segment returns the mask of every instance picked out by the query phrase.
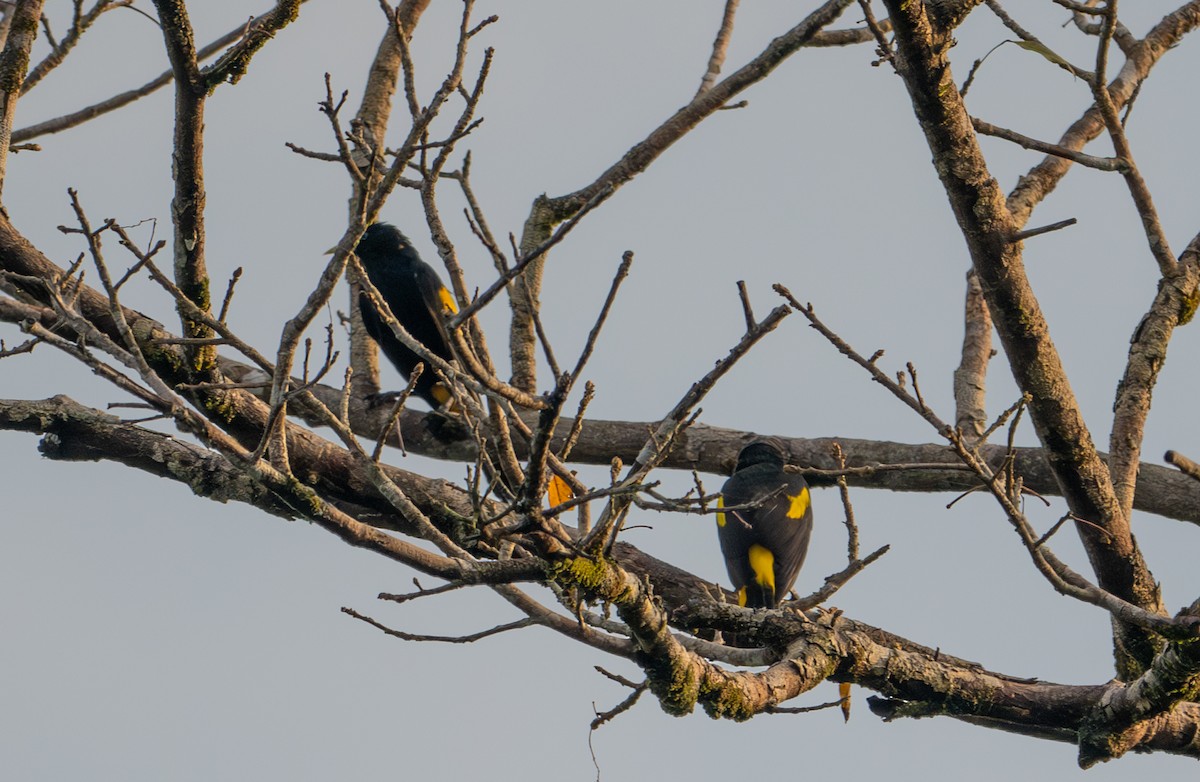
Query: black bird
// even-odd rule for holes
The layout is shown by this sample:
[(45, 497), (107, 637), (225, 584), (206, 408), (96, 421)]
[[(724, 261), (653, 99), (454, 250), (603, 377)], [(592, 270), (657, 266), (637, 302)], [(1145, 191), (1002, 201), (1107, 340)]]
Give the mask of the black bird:
[[(453, 358), (444, 322), (445, 317), (457, 312), (454, 298), (441, 281), (436, 271), (421, 260), (409, 241), (398, 229), (388, 223), (375, 223), (366, 229), (355, 251), (368, 276), (397, 320), (411, 336), (426, 347), (432, 354), (450, 362)], [(359, 305), (367, 332), (379, 345), (383, 353), (407, 380), (418, 362), (425, 366), (413, 392), (436, 410), (452, 399), (451, 391), (428, 363), (398, 339), (365, 293), (360, 294)]]
[(804, 561), (812, 529), (812, 512), (808, 485), (801, 475), (784, 472), (784, 452), (778, 444), (769, 440), (759, 440), (749, 444), (740, 451), (734, 472), (724, 485), (718, 504), (721, 508), (748, 506), (740, 510), (723, 511), (717, 514), (718, 536), (728, 572), (738, 596), (739, 605), (754, 608), (774, 608), (787, 596)]

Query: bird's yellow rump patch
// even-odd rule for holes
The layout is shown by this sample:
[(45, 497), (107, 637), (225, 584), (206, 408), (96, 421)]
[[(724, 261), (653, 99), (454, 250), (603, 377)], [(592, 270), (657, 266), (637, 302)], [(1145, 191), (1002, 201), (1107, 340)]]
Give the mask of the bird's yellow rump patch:
[(457, 314), (458, 310), (455, 300), (449, 290), (444, 287), (441, 287), (438, 292), (440, 300), (445, 311), (452, 314)]
[(787, 513), (788, 518), (797, 519), (802, 518), (808, 510), (810, 503), (810, 496), (808, 488), (804, 487), (798, 495), (788, 495), (788, 499), (790, 503)]
[[(725, 513), (721, 512), (717, 512), (716, 518), (718, 527), (724, 527), (726, 523)], [(724, 508), (724, 501), (723, 496), (719, 496), (717, 502), (717, 508)]]
[(775, 589), (774, 556), (770, 550), (759, 544), (752, 544), (748, 552), (748, 559), (758, 585), (769, 590), (773, 593)]

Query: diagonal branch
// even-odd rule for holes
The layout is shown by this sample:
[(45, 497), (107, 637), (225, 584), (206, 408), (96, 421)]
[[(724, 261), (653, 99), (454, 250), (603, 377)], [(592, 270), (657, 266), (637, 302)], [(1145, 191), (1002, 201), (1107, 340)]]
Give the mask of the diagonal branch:
[(719, 75), (724, 62), (732, 35), (735, 17), (740, 0), (726, 0), (722, 20), (715, 38), (707, 68), (696, 94), (699, 95), (712, 87)]
[(75, 47), (82, 36), (104, 12), (122, 7), (111, 0), (96, 0), (93, 6), (85, 12), (80, 3), (76, 3), (74, 17), (70, 30), (56, 45), (52, 40), (52, 51), (31, 69), (22, 86), (22, 92), (27, 93), (34, 87), (52, 70), (60, 65)]
[[(1108, 470), (1096, 450), (1024, 270), (1020, 245), (1009, 240), (1019, 227), (985, 161), (950, 70), (948, 56), (953, 39), (949, 32), (935, 27), (921, 3), (886, 0), (896, 32), (896, 68), (905, 83), (935, 161), (935, 165), (967, 245), (1018, 386), (1031, 396), (1031, 417), (1072, 513), (1092, 523), (1076, 525), (1102, 589), (1149, 612), (1163, 613), (1158, 587), (1130, 533), (1128, 516), (1122, 513)], [(1160, 645), (1152, 635), (1117, 622), (1115, 637), (1118, 675), (1130, 679), (1147, 666)]]
[[(851, 486), (891, 491), (960, 493), (980, 487), (978, 482), (944, 444), (893, 443), (862, 439), (818, 438), (783, 438), (791, 462), (809, 465), (815, 470), (838, 471), (838, 466), (828, 453), (833, 442), (841, 442), (848, 455)], [(667, 468), (727, 475), (741, 444), (755, 436), (752, 432), (695, 422), (660, 466)], [(1155, 515), (1200, 525), (1200, 485), (1158, 464), (1143, 462), (1138, 466), (1139, 480), (1133, 508)], [(630, 464), (643, 446), (650, 422), (588, 419), (571, 451), (572, 463), (608, 465), (614, 456)], [(448, 443), (431, 435), (430, 413), (404, 409), (398, 420), (406, 450), (433, 458), (460, 459), (464, 454), (461, 442)], [(1047, 496), (1061, 496), (1062, 491), (1042, 448), (1013, 448), (1012, 453), (1016, 474), (1027, 488)], [(359, 435), (377, 439), (389, 416), (388, 409), (356, 402), (349, 408), (352, 426)], [(980, 457), (996, 471), (1001, 469), (1010, 452), (1003, 446), (984, 445), (978, 449)], [(256, 368), (224, 359), (221, 370), (231, 379), (248, 381), (258, 376)], [(569, 432), (580, 427), (578, 419), (564, 416), (554, 434), (551, 445), (557, 452), (565, 443)], [(317, 385), (311, 391), (326, 404), (336, 408), (342, 393), (339, 388)], [(893, 471), (889, 466), (926, 464), (921, 470)], [(319, 424), (301, 408), (295, 412), (315, 425)], [(816, 485), (829, 485), (829, 479), (811, 478)], [(518, 441), (517, 454), (523, 458), (528, 454)], [(1107, 461), (1110, 455), (1100, 452), (1100, 458)]]
[[(569, 218), (599, 194), (615, 190), (645, 170), (673, 144), (742, 91), (764, 79), (781, 63), (812, 40), (824, 27), (832, 23), (852, 0), (828, 0), (796, 26), (771, 42), (764, 51), (744, 66), (695, 98), (660, 125), (591, 183), (572, 193), (554, 198), (540, 197), (535, 201), (524, 227), (520, 245), (521, 255), (526, 256), (547, 239), (556, 224)], [(514, 385), (532, 393), (536, 388), (536, 336), (533, 324), (533, 312), (538, 306), (545, 258), (541, 258), (514, 282), (514, 294), (511, 299), (513, 311), (510, 328), (510, 353)]]
[[(1106, 87), (1113, 105), (1119, 109), (1128, 103), (1162, 56), (1173, 49), (1187, 35), (1200, 26), (1200, 0), (1191, 0), (1163, 18), (1138, 44), (1129, 54), (1119, 73)], [(1008, 196), (1007, 203), (1017, 227), (1025, 225), (1035, 207), (1053, 191), (1071, 167), (1071, 160), (1052, 154), (1019, 179), (1017, 185)], [(1098, 108), (1094, 105), (1066, 130), (1056, 146), (1078, 152), (1105, 130), (1105, 124)]]
[[(26, 141), (45, 135), (61, 132), (73, 128), (90, 120), (121, 108), (156, 91), (172, 81), (174, 77), (174, 70), (168, 69), (155, 78), (141, 86), (121, 93), (68, 114), (16, 130), (12, 134), (13, 143)], [(237, 40), (245, 28), (245, 24), (239, 26), (216, 39), (197, 52), (197, 59), (202, 61), (212, 56)]]
[(5, 182), (16, 108), (29, 65), (30, 52), (37, 34), (38, 24), (42, 12), (43, 0), (20, 0), (11, 12), (12, 16), (4, 45), (0, 53), (0, 191)]
[[(802, 615), (789, 611), (750, 611), (706, 599), (704, 583), (620, 543), (615, 552), (621, 565), (573, 558), (556, 562), (549, 570), (551, 577), (612, 604), (634, 643), (583, 628), (544, 608), (511, 584), (546, 573), (534, 562), (462, 562), (413, 549), (326, 506), (318, 509), (320, 520), (347, 541), (396, 560), (464, 583), (495, 584), (499, 593), (538, 622), (611, 654), (630, 656), (645, 670), (652, 690), (669, 713), (688, 713), (699, 703), (713, 716), (744, 720), (808, 690), (826, 678), (859, 683), (888, 696), (872, 706), (889, 717), (947, 715), (995, 728), (1072, 741), (1092, 724), (1087, 721), (1096, 709), (1143, 694), (1120, 684), (1069, 686), (1009, 677), (832, 612)], [(48, 433), (45, 446), (54, 458), (116, 458), (172, 480), (203, 479), (193, 486), (204, 495), (245, 501), (257, 495), (259, 508), (283, 516), (294, 503), (277, 504), (273, 494), (288, 491), (281, 484), (262, 494), (272, 477), (241, 472), (226, 459), (78, 405), (64, 398), (36, 402), (0, 402), (0, 427)], [(675, 635), (666, 628), (669, 608), (673, 625), (734, 628), (751, 621), (786, 651), (762, 660), (769, 666), (759, 674), (715, 666), (700, 651), (710, 647)], [(1196, 756), (1195, 727), (1200, 719), (1200, 706), (1182, 702), (1172, 711), (1140, 721), (1125, 748), (1147, 748)], [(431, 507), (453, 498), (444, 484), (440, 499), (426, 498)], [(643, 576), (653, 574), (653, 591)]]
[(1094, 98), (1117, 157), (1123, 164), (1120, 169), (1143, 226), (1150, 252), (1155, 259), (1163, 276), (1169, 276), (1174, 270), (1176, 264), (1149, 189), (1134, 160), (1132, 150), (1116, 106), (1104, 82), (1109, 47), (1117, 22), (1116, 0), (1111, 0), (1106, 5), (1101, 24), (1102, 28), (1097, 48), (1097, 64), (1096, 77), (1091, 84)]
[(236, 83), (245, 73), (253, 56), (279, 31), (297, 18), (302, 0), (278, 0), (274, 9), (253, 19), (243, 29), (241, 40), (226, 52), (215, 62), (201, 72), (209, 91), (225, 82)]
[(1122, 511), (1127, 517), (1134, 504), (1144, 429), (1151, 405), (1153, 390), (1166, 359), (1168, 347), (1175, 328), (1190, 321), (1196, 311), (1200, 282), (1200, 235), (1196, 235), (1184, 251), (1174, 269), (1161, 281), (1151, 306), (1138, 325), (1131, 340), (1126, 367), (1117, 389), (1111, 435), (1109, 465)]

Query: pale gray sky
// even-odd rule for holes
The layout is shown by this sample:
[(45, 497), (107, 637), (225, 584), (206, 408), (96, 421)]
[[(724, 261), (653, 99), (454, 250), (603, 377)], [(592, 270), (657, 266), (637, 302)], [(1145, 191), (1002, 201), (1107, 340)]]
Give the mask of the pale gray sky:
[[(186, 488), (111, 465), (44, 462), (32, 436), (0, 432), (0, 617), (5, 637), (0, 679), (0, 757), (11, 780), (594, 779), (587, 739), (593, 704), (607, 710), (627, 694), (592, 669), (595, 664), (637, 679), (636, 668), (537, 628), (464, 646), (400, 643), (339, 613), (348, 605), (408, 632), (463, 634), (516, 618), (511, 608), (483, 589), (397, 606), (376, 603), (377, 592), (409, 590), (412, 572), (342, 544), (317, 528), (195, 498)], [(777, 303), (769, 284), (782, 281), (864, 354), (883, 347), (889, 369), (917, 364), (927, 401), (952, 418), (950, 374), (958, 360), (965, 251), (900, 80), (865, 47), (800, 52), (746, 95), (750, 107), (713, 116), (585, 222), (550, 259), (543, 314), (560, 358), (578, 351), (624, 249), (637, 258), (587, 375), (598, 384), (594, 417), (656, 421), (739, 337), (744, 326), (734, 281), (745, 278), (760, 315)], [(519, 233), (533, 197), (580, 188), (695, 93), (721, 12), (721, 2), (479, 2), (477, 16), (501, 15), (476, 43), (497, 48), (479, 130), (470, 138), (475, 186), (496, 233)], [(283, 322), (301, 306), (344, 227), (348, 184), (340, 167), (295, 156), (283, 142), (329, 150), (328, 122), (316, 110), (326, 70), (354, 106), (382, 28), (375, 0), (315, 0), (258, 56), (243, 83), (218, 89), (207, 110), (208, 255), (215, 281), (245, 266), (230, 322), (262, 350), (272, 351)], [(860, 490), (853, 493), (864, 546), (893, 548), (832, 601), (851, 616), (1007, 673), (1069, 683), (1100, 683), (1112, 676), (1107, 615), (1059, 596), (1036, 574), (1001, 514), (985, 497), (903, 496)], [(757, 718), (745, 724), (665, 716), (649, 697), (592, 738), (605, 780), (803, 777), (1059, 780), (1076, 776), (1075, 749), (938, 719), (884, 724), (870, 714), (858, 689), (849, 725), (835, 712)], [(1133, 328), (1153, 296), (1157, 272), (1120, 178), (1077, 169), (1033, 217), (1031, 227), (1075, 216), (1079, 226), (1027, 242), (1026, 261), (1095, 438), (1105, 446), (1113, 396)], [(82, 249), (55, 227), (73, 221), (65, 189), (75, 187), (93, 219), (158, 220), (159, 235), (169, 235), (171, 95), (167, 89), (118, 114), (40, 141), (45, 150), (11, 159), (5, 199), (15, 224), (52, 258), (65, 264)], [(835, 436), (931, 442), (935, 433), (793, 316), (705, 400), (706, 423), (789, 436)], [(1135, 105), (1129, 135), (1177, 253), (1195, 232), (1195, 85), (1200, 45), (1192, 39), (1163, 59)], [(166, 67), (159, 32), (149, 21), (127, 11), (106, 16), (69, 61), (19, 104), (18, 128), (139, 84)], [(991, 54), (967, 100), (980, 117), (1050, 141), (1091, 102), (1085, 84), (1011, 44)], [(1177, 332), (1149, 421), (1144, 458), (1157, 464), (1166, 448), (1198, 453), (1196, 327)], [(0, 365), (0, 396), (38, 398), (62, 392), (96, 407), (123, 398), (80, 366), (42, 349)], [(660, 514), (636, 519), (626, 539), (707, 579), (726, 580), (710, 520)], [(1200, 595), (1192, 526), (1139, 515), (1135, 531), (1172, 611)], [(744, 2), (725, 70), (738, 67), (817, 3)], [(821, 490), (814, 498), (817, 530), (798, 589), (806, 592), (842, 565), (844, 538), (836, 493)], [(423, 17), (413, 46), (425, 96), (442, 76), (461, 5), (438, 0)], [(1052, 3), (1019, 3), (1010, 9), (1061, 55), (1088, 66), (1091, 50)], [(446, 188), (443, 210), (471, 285), (488, 285), (491, 266), (462, 221), (460, 201)], [(954, 58), (960, 83), (971, 62), (1011, 35), (982, 10), (962, 28)], [(209, 0), (191, 9), (201, 42), (229, 30), (268, 4)], [(1192, 760), (1131, 757), (1089, 772), (1093, 780), (1194, 775)], [(383, 211), (436, 263), (416, 196), (400, 190)], [(985, 139), (997, 178), (1007, 190), (1038, 156)], [(172, 305), (147, 284), (131, 284), (126, 301), (170, 324)], [(1001, 355), (990, 373), (990, 412), (1010, 405), (1016, 394)], [(1176, 3), (1123, 4), (1124, 21), (1138, 34)], [(393, 463), (458, 479), (464, 468), (391, 453)], [(1087, 563), (1068, 531), (1053, 539), (1058, 554), (1082, 570)], [(1064, 512), (1057, 498), (1048, 510), (1030, 505), (1031, 520), (1045, 530)], [(503, 343), (505, 312), (486, 313), (493, 349)], [(828, 683), (792, 706), (835, 699)], [(689, 477), (661, 475), (677, 488)]]

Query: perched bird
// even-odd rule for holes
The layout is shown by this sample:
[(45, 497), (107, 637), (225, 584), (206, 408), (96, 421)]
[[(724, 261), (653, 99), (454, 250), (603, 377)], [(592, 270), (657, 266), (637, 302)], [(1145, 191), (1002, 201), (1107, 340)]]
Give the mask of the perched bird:
[[(454, 298), (442, 283), (436, 271), (422, 261), (408, 239), (393, 225), (376, 222), (365, 230), (355, 251), (368, 276), (397, 320), (409, 334), (435, 355), (449, 362), (453, 357), (443, 318), (457, 312)], [(369, 335), (378, 343), (383, 353), (407, 380), (418, 363), (424, 363), (425, 367), (413, 392), (436, 410), (452, 399), (451, 391), (428, 363), (398, 339), (364, 292), (359, 299), (363, 322)]]
[(804, 561), (812, 529), (812, 512), (808, 485), (800, 475), (784, 471), (784, 452), (778, 444), (769, 440), (758, 440), (741, 449), (733, 474), (724, 484), (718, 504), (721, 509), (742, 506), (741, 510), (723, 510), (717, 514), (718, 535), (727, 570), (737, 592), (739, 605), (754, 608), (775, 608), (789, 592)]

